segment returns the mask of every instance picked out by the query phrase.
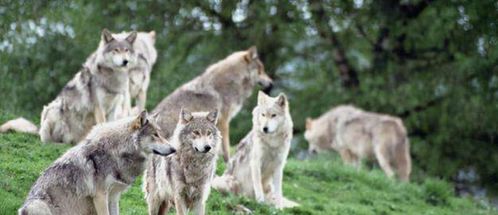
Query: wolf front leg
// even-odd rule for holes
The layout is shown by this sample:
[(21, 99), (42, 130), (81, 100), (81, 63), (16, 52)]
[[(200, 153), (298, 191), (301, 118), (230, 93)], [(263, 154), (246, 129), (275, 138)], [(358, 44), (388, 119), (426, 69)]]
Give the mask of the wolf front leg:
[(250, 167), (251, 169), (251, 175), (252, 179), (253, 187), (255, 198), (259, 203), (264, 202), (265, 199), (264, 196), (262, 181), (261, 172), (261, 165), (259, 159), (260, 158), (256, 158), (252, 160), (251, 161)]
[(205, 213), (205, 202), (203, 201), (196, 201), (198, 202), (194, 203), (193, 208), (193, 214), (198, 215), (204, 215)]
[(106, 122), (106, 115), (104, 109), (98, 104), (97, 104), (94, 110), (94, 114), (97, 125), (98, 124)]
[(146, 89), (141, 89), (138, 95), (138, 97), (136, 103), (136, 107), (138, 107), (139, 111), (139, 112), (145, 110), (146, 100), (147, 96)]
[(274, 196), (275, 200), (275, 206), (280, 209), (281, 208), (283, 207), (283, 196), (282, 187), (283, 173), (283, 169), (284, 165), (282, 165), (278, 167), (277, 171), (274, 172), (273, 177)]
[(109, 211), (108, 202), (108, 193), (104, 192), (100, 192), (98, 191), (93, 198), (93, 201), (96, 211), (98, 215), (110, 215)]
[(188, 211), (186, 203), (186, 200), (178, 194), (177, 196), (175, 193), (174, 204), (175, 202), (176, 214), (179, 215), (185, 215), (189, 212)]
[(219, 119), (218, 123), (218, 127), (220, 130), (222, 137), (222, 148), (224, 161), (227, 162), (229, 161), (230, 146), (229, 137), (229, 121), (228, 117), (224, 116), (223, 116)]

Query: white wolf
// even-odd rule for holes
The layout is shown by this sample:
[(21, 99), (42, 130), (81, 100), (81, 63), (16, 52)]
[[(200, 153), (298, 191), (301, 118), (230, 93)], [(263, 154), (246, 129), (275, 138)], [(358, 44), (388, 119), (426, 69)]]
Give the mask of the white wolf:
[(136, 178), (143, 173), (152, 154), (165, 156), (175, 152), (174, 148), (169, 145), (165, 139), (160, 136), (157, 126), (148, 119), (146, 112), (142, 112), (138, 117), (131, 117), (95, 126), (84, 141), (69, 150), (44, 171), (32, 187), (24, 204), (19, 210), (19, 215), (83, 214), (107, 214), (114, 215), (119, 214), (119, 201), (121, 193), (131, 186)]
[(221, 144), (221, 135), (216, 125), (218, 118), (218, 111), (208, 112), (197, 112), (191, 113), (182, 109), (180, 113), (179, 121), (172, 137), (171, 143), (177, 149), (177, 153), (173, 156), (165, 158), (157, 157), (151, 162), (146, 171), (144, 177), (144, 188), (145, 195), (149, 208), (149, 215), (165, 214), (173, 202), (176, 208), (176, 213), (181, 215), (187, 214), (190, 209), (197, 215), (205, 214), (205, 203), (210, 193), (211, 183), (216, 167), (216, 162), (217, 156), (214, 152), (217, 146)]
[(231, 192), (254, 198), (259, 202), (266, 202), (274, 205), (278, 208), (291, 207), (297, 206), (298, 204), (284, 198), (282, 190), (283, 172), (291, 144), (293, 124), (289, 110), (289, 105), (286, 96), (282, 94), (275, 98), (270, 97), (260, 91), (258, 95), (258, 103), (253, 112), (253, 128), (245, 138), (240, 142), (235, 155), (231, 158), (226, 171), (221, 177), (216, 177), (213, 181), (213, 187), (218, 190)]

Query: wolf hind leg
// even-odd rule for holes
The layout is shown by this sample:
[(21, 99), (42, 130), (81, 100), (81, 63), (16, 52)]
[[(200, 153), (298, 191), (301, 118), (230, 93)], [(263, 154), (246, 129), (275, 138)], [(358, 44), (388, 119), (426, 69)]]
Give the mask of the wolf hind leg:
[(52, 214), (48, 205), (44, 202), (40, 200), (35, 200), (33, 201), (20, 209), (19, 208), (18, 214), (21, 215), (52, 215)]
[(382, 145), (378, 145), (374, 147), (374, 152), (377, 160), (381, 168), (389, 178), (391, 178), (395, 175), (394, 174), (392, 167), (390, 163), (389, 155), (390, 155), (389, 151), (383, 146)]

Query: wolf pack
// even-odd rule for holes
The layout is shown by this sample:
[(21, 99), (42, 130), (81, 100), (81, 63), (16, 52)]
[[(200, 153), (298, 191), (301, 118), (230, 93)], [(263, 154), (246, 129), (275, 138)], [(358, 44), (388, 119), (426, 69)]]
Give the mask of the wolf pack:
[[(284, 197), (282, 187), (285, 167), (293, 136), (293, 122), (290, 112), (291, 103), (283, 92), (272, 98), (269, 94), (274, 82), (266, 73), (255, 47), (235, 52), (210, 66), (200, 75), (179, 87), (166, 97), (149, 113), (145, 110), (149, 83), (158, 54), (155, 48), (156, 35), (154, 31), (113, 33), (104, 28), (97, 50), (89, 56), (75, 75), (64, 87), (54, 100), (42, 108), (40, 127), (23, 118), (14, 119), (0, 126), (0, 132), (13, 131), (38, 134), (43, 143), (68, 143), (74, 145), (41, 173), (29, 192), (24, 204), (19, 208), (18, 215), (81, 214), (119, 214), (119, 201), (121, 194), (129, 188), (138, 177), (143, 176), (143, 191), (150, 215), (165, 214), (173, 207), (177, 214), (206, 214), (206, 203), (212, 188), (224, 193), (230, 193), (254, 199), (258, 202), (271, 205), (277, 208), (299, 207), (298, 203)], [(396, 177), (403, 181), (410, 181), (411, 162), (407, 132), (400, 118), (384, 114), (369, 112), (350, 105), (339, 105), (316, 119), (306, 118), (304, 137), (309, 144), (309, 154), (330, 150), (336, 151), (345, 163), (361, 170), (363, 161), (370, 160), (376, 162), (388, 177)], [(238, 113), (257, 85), (262, 87), (257, 96), (257, 103), (252, 112), (252, 128), (238, 144), (234, 153), (230, 155), (229, 123)], [(222, 175), (215, 175), (218, 155), (221, 155), (227, 167)]]

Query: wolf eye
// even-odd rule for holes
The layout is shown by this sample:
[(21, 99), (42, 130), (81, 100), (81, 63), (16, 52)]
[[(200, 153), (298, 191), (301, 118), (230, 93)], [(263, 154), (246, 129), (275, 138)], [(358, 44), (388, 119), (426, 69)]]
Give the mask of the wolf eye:
[(112, 50), (115, 52), (119, 52), (119, 50), (117, 49)]
[(200, 136), (200, 132), (198, 130), (194, 130), (193, 133), (194, 135), (199, 136)]
[(276, 114), (272, 114), (271, 116), (272, 118), (276, 117)]
[(157, 133), (153, 134), (154, 137), (159, 138), (159, 134)]
[(123, 50), (126, 52), (130, 51), (126, 48)]
[(209, 136), (213, 135), (212, 134), (212, 133), (209, 129), (207, 132), (208, 137)]
[(260, 114), (264, 117), (265, 117), (265, 114), (264, 113)]

